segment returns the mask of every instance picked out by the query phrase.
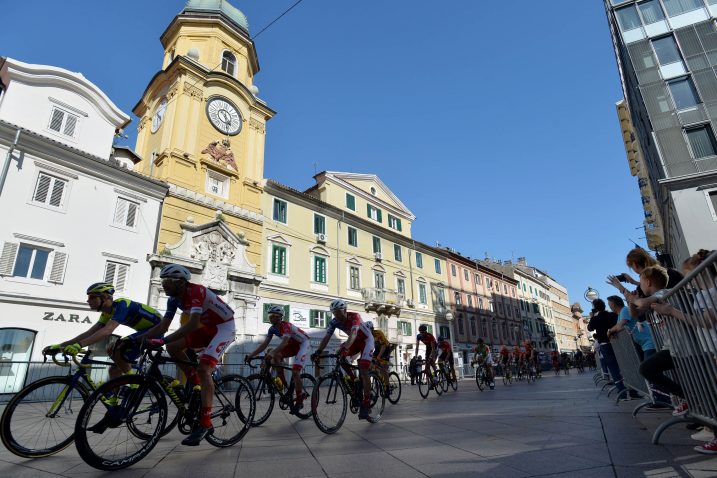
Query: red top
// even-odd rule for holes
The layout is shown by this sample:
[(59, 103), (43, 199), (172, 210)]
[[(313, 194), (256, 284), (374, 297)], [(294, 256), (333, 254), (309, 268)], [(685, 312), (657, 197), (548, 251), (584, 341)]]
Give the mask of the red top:
[(165, 318), (173, 318), (177, 310), (180, 309), (191, 314), (196, 313), (201, 313), (201, 319), (200, 320), (203, 325), (215, 325), (234, 320), (234, 311), (227, 305), (212, 291), (201, 285), (192, 283), (188, 283), (185, 293), (181, 300), (173, 296), (168, 300)]

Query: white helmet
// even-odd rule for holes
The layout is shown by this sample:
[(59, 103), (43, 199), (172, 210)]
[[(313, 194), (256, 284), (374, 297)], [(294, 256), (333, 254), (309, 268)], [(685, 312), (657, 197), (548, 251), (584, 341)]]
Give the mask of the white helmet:
[(367, 327), (372, 330), (374, 329), (374, 325), (372, 321), (369, 320), (364, 322)]
[(186, 268), (180, 265), (176, 264), (170, 264), (162, 268), (160, 272), (160, 278), (163, 279), (167, 278), (172, 279), (183, 279), (188, 282), (191, 278), (191, 272)]
[(329, 309), (330, 308), (331, 311), (342, 309), (340, 310), (346, 310), (347, 307), (345, 302), (340, 299), (336, 299), (331, 302)]
[(268, 309), (267, 314), (268, 315), (274, 314), (279, 315), (282, 317), (284, 316), (284, 308), (275, 304)]

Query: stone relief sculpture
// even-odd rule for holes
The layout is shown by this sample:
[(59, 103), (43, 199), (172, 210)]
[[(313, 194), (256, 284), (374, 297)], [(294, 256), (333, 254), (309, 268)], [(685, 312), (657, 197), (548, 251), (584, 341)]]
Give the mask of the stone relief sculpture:
[(226, 140), (211, 142), (206, 148), (201, 151), (202, 154), (208, 154), (216, 162), (227, 167), (238, 171), (238, 168), (234, 158), (233, 153), (230, 148), (230, 141), (225, 139)]

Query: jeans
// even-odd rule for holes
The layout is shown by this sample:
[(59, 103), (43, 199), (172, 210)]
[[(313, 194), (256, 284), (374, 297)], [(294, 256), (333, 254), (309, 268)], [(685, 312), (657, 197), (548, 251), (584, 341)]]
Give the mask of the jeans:
[(656, 388), (667, 393), (675, 395), (684, 399), (684, 394), (680, 385), (669, 378), (663, 372), (674, 369), (674, 363), (668, 350), (662, 350), (647, 358), (640, 366), (639, 373), (649, 382), (655, 385)]
[[(618, 391), (621, 392), (626, 389), (622, 378), (617, 360), (615, 356), (613, 348), (611, 344), (607, 343), (608, 344), (600, 344), (600, 351), (605, 365), (609, 371), (611, 377)], [(630, 396), (634, 397), (638, 395), (632, 389), (630, 392)]]

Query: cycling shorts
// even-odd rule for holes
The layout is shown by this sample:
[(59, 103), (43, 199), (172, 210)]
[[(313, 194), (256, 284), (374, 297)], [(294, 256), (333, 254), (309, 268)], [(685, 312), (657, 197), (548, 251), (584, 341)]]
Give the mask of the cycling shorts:
[[(123, 346), (120, 350), (120, 354), (123, 359), (128, 362), (133, 362), (137, 360), (140, 356), (142, 351), (139, 347), (139, 343), (138, 343), (133, 340), (125, 340), (119, 339), (115, 344), (115, 346)], [(127, 336), (132, 339), (144, 333), (146, 331), (139, 331)]]
[(347, 352), (347, 355), (350, 356), (360, 353), (359, 361), (363, 360), (370, 362), (372, 358), (374, 349), (374, 340), (372, 334), (368, 337), (361, 334), (359, 334), (354, 342)]
[(235, 321), (231, 320), (223, 323), (212, 325), (206, 325), (191, 332), (185, 337), (187, 347), (196, 349), (201, 348), (205, 348), (198, 360), (207, 362), (215, 366), (226, 349), (235, 339)]
[(310, 342), (307, 340), (301, 343), (294, 340), (290, 340), (286, 347), (281, 352), (281, 358), (294, 357), (292, 369), (300, 370), (304, 367), (310, 346)]

